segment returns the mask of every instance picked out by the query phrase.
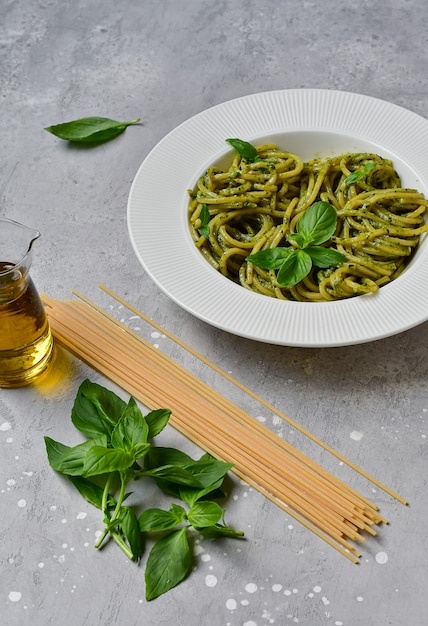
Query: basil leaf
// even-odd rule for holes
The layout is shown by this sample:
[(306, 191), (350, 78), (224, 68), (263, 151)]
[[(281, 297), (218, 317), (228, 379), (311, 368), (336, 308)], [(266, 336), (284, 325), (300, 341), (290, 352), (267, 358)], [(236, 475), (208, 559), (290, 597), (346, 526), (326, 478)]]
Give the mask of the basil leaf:
[(183, 452), (174, 448), (166, 447), (158, 447), (152, 446), (152, 447), (146, 459), (145, 468), (150, 469), (163, 465), (171, 465), (175, 464), (182, 465), (194, 461), (190, 456)]
[(196, 502), (190, 509), (187, 516), (189, 523), (196, 528), (202, 528), (214, 525), (219, 522), (223, 515), (223, 511), (217, 503), (209, 501), (203, 501), (201, 502)]
[(152, 411), (145, 416), (145, 420), (148, 426), (149, 430), (147, 439), (150, 440), (156, 436), (164, 429), (168, 422), (171, 414), (171, 410), (167, 409), (157, 409)]
[(211, 218), (208, 207), (205, 203), (202, 207), (199, 217), (201, 221), (201, 225), (198, 229), (198, 232), (207, 239), (209, 238), (210, 231), (208, 225)]
[(240, 139), (236, 138), (230, 138), (225, 140), (240, 154), (240, 156), (248, 162), (253, 163), (261, 160), (259, 156), (256, 148), (250, 143)]
[(181, 466), (173, 464), (174, 465), (167, 465), (154, 468), (149, 470), (145, 470), (141, 472), (141, 475), (150, 476), (157, 479), (160, 478), (169, 482), (197, 487), (202, 487), (204, 486), (192, 472)]
[(202, 487), (210, 487), (220, 479), (224, 477), (233, 466), (233, 464), (224, 462), (216, 459), (209, 454), (205, 454), (198, 460), (186, 465), (185, 469), (190, 472), (198, 481)]
[(373, 162), (367, 162), (362, 170), (358, 170), (348, 175), (345, 180), (345, 184), (349, 185), (358, 182), (367, 176), (367, 174), (377, 165)]
[(52, 468), (57, 471), (66, 475), (79, 476), (84, 473), (85, 460), (88, 452), (94, 445), (100, 446), (102, 450), (106, 451), (107, 439), (105, 436), (90, 440), (86, 441), (73, 447), (66, 446), (48, 437), (44, 437), (49, 462)]
[(326, 248), (319, 246), (311, 246), (306, 248), (305, 247), (305, 252), (310, 256), (314, 265), (321, 268), (325, 268), (342, 263), (347, 260), (346, 259), (343, 254), (342, 254), (336, 250), (330, 248)]
[(159, 532), (173, 529), (180, 524), (186, 519), (186, 512), (184, 508), (173, 503), (169, 511), (155, 508), (145, 510), (139, 517), (139, 527), (142, 532)]
[[(97, 508), (102, 510), (104, 489), (103, 489), (98, 485), (81, 476), (70, 476), (69, 474), (68, 478), (84, 498), (91, 504)], [(109, 495), (107, 502), (107, 507), (115, 506), (115, 501), (113, 497)]]
[(263, 269), (279, 269), (287, 258), (291, 255), (294, 249), (287, 247), (275, 247), (261, 250), (245, 258), (246, 260)]
[(222, 477), (214, 483), (205, 488), (197, 488), (186, 486), (179, 486), (178, 497), (191, 507), (197, 500), (198, 500), (211, 493), (211, 498), (220, 498), (224, 497), (224, 493), (219, 489), (223, 482), (224, 478)]
[(144, 444), (142, 450), (147, 449), (147, 440), (149, 432), (149, 427), (138, 406), (134, 398), (132, 396), (120, 419), (114, 428), (111, 435), (111, 443), (113, 447), (127, 451), (131, 451)]
[(336, 228), (337, 220), (337, 214), (334, 208), (328, 202), (320, 201), (311, 205), (303, 214), (296, 227), (299, 234), (303, 235), (306, 241), (306, 245), (318, 245), (327, 241), (333, 234)]
[(146, 593), (146, 600), (149, 601), (163, 594), (174, 587), (185, 578), (189, 572), (191, 565), (191, 554), (186, 532), (186, 527), (175, 531), (158, 540), (154, 545), (150, 552), (147, 562), (145, 571)]
[(285, 260), (278, 272), (277, 277), (278, 285), (282, 287), (290, 287), (295, 285), (308, 275), (312, 266), (312, 261), (310, 256), (305, 251), (298, 249), (300, 250), (293, 250), (292, 254)]
[(121, 122), (103, 117), (87, 117), (47, 127), (44, 129), (61, 139), (72, 142), (85, 143), (96, 143), (112, 139), (122, 133), (128, 126), (136, 124), (140, 121), (140, 118), (126, 122)]
[(83, 475), (87, 477), (101, 474), (109, 472), (126, 470), (132, 466), (135, 460), (134, 455), (121, 449), (109, 448), (103, 448), (94, 444), (88, 451), (85, 459)]
[(122, 506), (120, 510), (120, 516), (119, 520), (121, 528), (127, 540), (133, 556), (133, 560), (137, 561), (141, 555), (142, 547), (142, 539), (141, 532), (137, 518), (134, 512), (130, 507)]
[(244, 536), (244, 532), (235, 529), (231, 527), (219, 524), (215, 524), (215, 525), (204, 528), (197, 528), (198, 532), (204, 537), (214, 539), (220, 537), (225, 537), (240, 538)]
[(113, 392), (95, 383), (85, 380), (80, 386), (77, 393), (72, 410), (71, 416), (72, 422), (77, 429), (89, 438), (105, 435), (109, 438), (116, 424), (126, 407), (126, 403)]

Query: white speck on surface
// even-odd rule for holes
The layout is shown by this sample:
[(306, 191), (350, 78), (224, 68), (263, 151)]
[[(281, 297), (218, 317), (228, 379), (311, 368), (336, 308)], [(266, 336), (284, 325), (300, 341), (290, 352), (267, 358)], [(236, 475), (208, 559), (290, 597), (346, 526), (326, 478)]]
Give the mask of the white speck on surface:
[(247, 621), (242, 625), (245, 626), (257, 626), (257, 623), (251, 620), (252, 621)]
[(330, 604), (330, 601), (324, 596), (321, 598), (324, 605), (326, 606)]
[(363, 601), (363, 597), (361, 596), (357, 596), (357, 598), (356, 598), (358, 602), (362, 602)]
[(232, 599), (228, 599), (226, 602), (226, 607), (227, 609), (232, 611), (236, 609), (237, 608), (237, 604), (236, 600)]
[(284, 591), (284, 595), (288, 596), (291, 595), (292, 592), (288, 589), (287, 589), (285, 590)]
[(210, 574), (205, 577), (205, 582), (206, 586), (210, 587), (214, 587), (216, 586), (218, 581), (217, 580), (216, 576)]
[(201, 560), (205, 562), (207, 562), (211, 560), (211, 556), (208, 554), (204, 554), (201, 556)]
[(76, 519), (85, 519), (87, 517), (87, 513), (85, 512), (80, 512), (76, 515)]
[(7, 443), (13, 443), (13, 439), (12, 437), (8, 437), (6, 440)]
[(194, 549), (193, 551), (195, 555), (198, 555), (204, 552), (204, 548), (200, 545), (195, 545)]
[(280, 584), (274, 584), (273, 586), (272, 584), (272, 589), (274, 592), (278, 592), (282, 590), (282, 585)]
[(255, 593), (257, 590), (257, 585), (254, 583), (249, 583), (245, 586), (245, 590), (249, 593)]
[(381, 551), (377, 553), (375, 557), (376, 562), (380, 564), (385, 564), (388, 560), (388, 556), (385, 552)]
[(39, 568), (42, 569), (43, 569), (45, 564), (42, 562), (41, 561), (38, 565)]
[(158, 331), (154, 331), (151, 333), (151, 337), (154, 339), (157, 339), (161, 337), (161, 335)]
[(314, 585), (313, 590), (315, 593), (319, 593), (321, 591), (321, 587), (319, 586), (315, 586)]
[(11, 429), (12, 427), (10, 422), (6, 421), (7, 422), (3, 422), (0, 426), (0, 431), (6, 432), (7, 431)]
[(23, 471), (23, 475), (29, 476), (29, 477), (33, 476), (33, 473), (35, 472), (29, 471)]
[(259, 422), (264, 423), (266, 422), (266, 418), (264, 416), (260, 415), (255, 418), (259, 421)]
[(63, 524), (66, 524), (67, 522), (67, 521), (65, 518), (61, 520), (62, 525)]
[(17, 482), (13, 479), (9, 479), (8, 481), (7, 479), (7, 485), (10, 486), (14, 486), (16, 483)]
[(9, 600), (12, 602), (17, 602), (21, 600), (22, 596), (22, 595), (20, 592), (16, 591), (11, 591), (8, 596)]
[(358, 431), (352, 431), (350, 434), (350, 438), (354, 440), (355, 441), (359, 441), (363, 438), (364, 434), (362, 432)]
[(19, 499), (17, 503), (18, 507), (23, 508), (25, 507), (27, 503), (25, 499)]

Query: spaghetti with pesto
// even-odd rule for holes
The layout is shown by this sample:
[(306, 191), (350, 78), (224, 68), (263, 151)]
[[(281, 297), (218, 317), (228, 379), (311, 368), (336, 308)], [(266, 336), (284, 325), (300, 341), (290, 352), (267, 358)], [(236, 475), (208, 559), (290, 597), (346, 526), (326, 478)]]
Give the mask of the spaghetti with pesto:
[[(210, 264), (223, 275), (250, 290), (275, 298), (298, 301), (332, 301), (378, 291), (380, 287), (397, 278), (407, 266), (428, 226), (425, 219), (428, 207), (428, 200), (417, 190), (404, 188), (391, 160), (372, 153), (349, 153), (329, 158), (318, 158), (305, 162), (298, 155), (280, 149), (274, 144), (265, 144), (256, 148), (239, 140), (228, 140), (237, 150), (228, 169), (212, 166), (200, 177), (195, 188), (189, 191), (189, 222), (193, 241)], [(314, 264), (307, 275), (294, 285), (284, 287), (278, 283), (278, 270), (258, 266), (246, 258), (262, 251), (277, 248), (296, 248), (298, 224), (307, 209), (317, 202), (329, 203), (334, 209), (338, 218), (334, 232), (322, 246), (337, 251), (343, 261), (329, 267), (319, 267)], [(253, 151), (241, 150), (242, 146)], [(231, 142), (239, 142), (238, 148)]]

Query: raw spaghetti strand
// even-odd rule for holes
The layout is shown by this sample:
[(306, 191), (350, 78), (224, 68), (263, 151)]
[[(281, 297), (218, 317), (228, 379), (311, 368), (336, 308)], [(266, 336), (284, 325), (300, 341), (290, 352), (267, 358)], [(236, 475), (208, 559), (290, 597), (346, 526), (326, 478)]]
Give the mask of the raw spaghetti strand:
[(363, 533), (376, 534), (372, 526), (387, 521), (377, 513), (377, 508), (338, 479), (278, 437), (267, 428), (216, 392), (114, 318), (86, 299), (68, 302), (60, 302), (43, 296), (54, 335), (61, 344), (151, 408), (166, 406), (172, 410), (171, 424), (197, 444), (216, 456), (234, 464), (234, 472), (262, 493), (353, 562), (357, 564), (359, 555), (350, 541), (364, 541)]

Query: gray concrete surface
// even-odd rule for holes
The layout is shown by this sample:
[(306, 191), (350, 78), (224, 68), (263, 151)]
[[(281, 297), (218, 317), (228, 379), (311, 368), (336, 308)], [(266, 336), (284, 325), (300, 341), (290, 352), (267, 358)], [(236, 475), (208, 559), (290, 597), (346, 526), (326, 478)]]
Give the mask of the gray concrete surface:
[[(252, 489), (234, 479), (231, 499), (227, 502), (228, 521), (246, 532), (246, 542), (206, 541), (199, 543), (195, 569), (186, 581), (152, 604), (145, 601), (143, 568), (129, 562), (114, 545), (99, 553), (92, 549), (101, 515), (48, 467), (42, 435), (68, 443), (77, 442), (69, 417), (78, 385), (86, 376), (114, 389), (114, 385), (76, 359), (61, 351), (51, 374), (38, 386), (0, 392), (0, 626), (97, 625), (257, 626), (298, 624), (302, 626), (424, 626), (427, 618), (427, 553), (426, 548), (427, 490), (427, 324), (386, 340), (348, 348), (304, 349), (263, 345), (223, 333), (190, 316), (167, 298), (144, 273), (131, 248), (126, 223), (126, 202), (134, 175), (150, 149), (178, 124), (208, 107), (236, 97), (267, 90), (310, 87), (353, 91), (385, 99), (428, 118), (428, 12), (425, 0), (372, 2), (265, 1), (81, 0), (67, 3), (41, 0), (2, 0), (0, 7), (0, 214), (40, 229), (32, 275), (40, 291), (59, 298), (68, 298), (73, 287), (106, 305), (127, 322), (131, 315), (98, 292), (97, 283), (103, 282), (348, 457), (409, 499), (410, 508), (402, 505), (303, 441), (302, 448), (377, 502), (390, 524), (362, 545), (363, 559), (356, 567)], [(109, 143), (88, 150), (69, 146), (42, 130), (49, 125), (93, 114), (126, 120), (140, 116), (143, 122)], [(246, 399), (246, 406), (277, 432), (298, 444), (297, 434)], [(171, 428), (163, 435), (167, 444), (193, 450), (193, 446)], [(166, 341), (145, 328), (141, 333), (164, 349)], [(181, 362), (190, 367), (193, 359), (180, 353)]]

